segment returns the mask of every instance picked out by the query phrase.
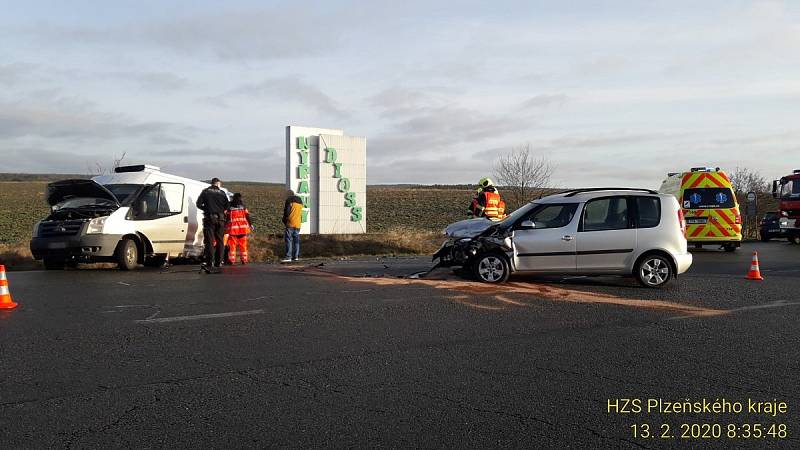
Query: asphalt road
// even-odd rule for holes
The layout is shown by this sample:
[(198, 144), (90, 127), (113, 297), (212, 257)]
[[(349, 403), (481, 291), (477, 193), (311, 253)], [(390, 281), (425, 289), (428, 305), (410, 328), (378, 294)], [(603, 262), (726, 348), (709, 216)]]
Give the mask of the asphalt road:
[[(459, 280), (443, 269), (422, 280), (398, 278), (429, 267), (423, 258), (376, 259), (290, 266), (256, 265), (226, 268), (223, 274), (203, 276), (187, 265), (167, 271), (83, 270), (9, 273), (11, 290), (20, 308), (0, 314), (0, 448), (237, 447), (478, 447), (571, 448), (800, 447), (798, 412), (800, 396), (800, 247), (778, 242), (747, 245), (736, 254), (698, 250), (691, 271), (663, 290), (647, 290), (621, 278), (514, 278), (503, 288)], [(742, 402), (742, 413), (669, 413), (645, 407), (655, 401), (728, 401), (729, 409)], [(787, 411), (774, 414), (749, 412), (748, 401), (786, 402)], [(759, 251), (764, 282), (743, 280), (754, 248)], [(643, 410), (637, 413), (608, 412), (615, 399), (638, 399)], [(615, 403), (621, 411), (635, 406), (621, 400)], [(721, 425), (720, 438), (714, 438), (713, 424)], [(694, 434), (692, 424), (710, 424)], [(645, 423), (654, 437), (643, 437)]]

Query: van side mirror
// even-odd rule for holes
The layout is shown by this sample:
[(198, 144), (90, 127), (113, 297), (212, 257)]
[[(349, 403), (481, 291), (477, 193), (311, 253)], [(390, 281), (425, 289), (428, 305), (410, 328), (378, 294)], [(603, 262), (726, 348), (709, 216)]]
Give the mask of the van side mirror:
[(772, 194), (773, 198), (778, 198), (778, 187), (779, 181), (777, 180), (773, 180), (772, 185)]

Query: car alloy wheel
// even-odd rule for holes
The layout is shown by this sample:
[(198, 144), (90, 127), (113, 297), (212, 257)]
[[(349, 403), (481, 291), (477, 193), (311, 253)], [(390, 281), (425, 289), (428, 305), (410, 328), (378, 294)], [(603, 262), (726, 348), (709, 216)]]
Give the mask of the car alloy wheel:
[(475, 273), (481, 281), (489, 283), (500, 283), (506, 280), (509, 275), (509, 268), (507, 263), (500, 255), (486, 255), (477, 260), (475, 268)]
[(642, 262), (639, 267), (639, 279), (645, 286), (652, 287), (657, 287), (669, 281), (671, 276), (671, 268), (668, 262), (663, 257), (657, 256), (647, 256)]

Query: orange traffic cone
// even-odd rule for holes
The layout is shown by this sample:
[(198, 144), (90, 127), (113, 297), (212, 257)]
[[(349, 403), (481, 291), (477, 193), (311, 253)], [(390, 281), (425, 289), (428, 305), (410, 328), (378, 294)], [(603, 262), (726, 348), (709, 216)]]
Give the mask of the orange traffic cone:
[(13, 301), (8, 287), (8, 282), (6, 276), (5, 269), (5, 265), (0, 265), (0, 309), (13, 309), (19, 305)]
[(763, 277), (761, 276), (759, 266), (758, 255), (757, 251), (754, 251), (750, 269), (748, 273), (745, 278), (749, 280), (753, 280), (762, 281)]

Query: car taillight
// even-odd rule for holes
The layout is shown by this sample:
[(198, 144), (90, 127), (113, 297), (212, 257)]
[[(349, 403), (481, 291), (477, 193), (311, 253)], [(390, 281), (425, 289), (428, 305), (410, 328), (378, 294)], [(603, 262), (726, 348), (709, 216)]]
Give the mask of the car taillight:
[(678, 209), (678, 219), (680, 227), (682, 233), (686, 236), (686, 223), (682, 209)]

